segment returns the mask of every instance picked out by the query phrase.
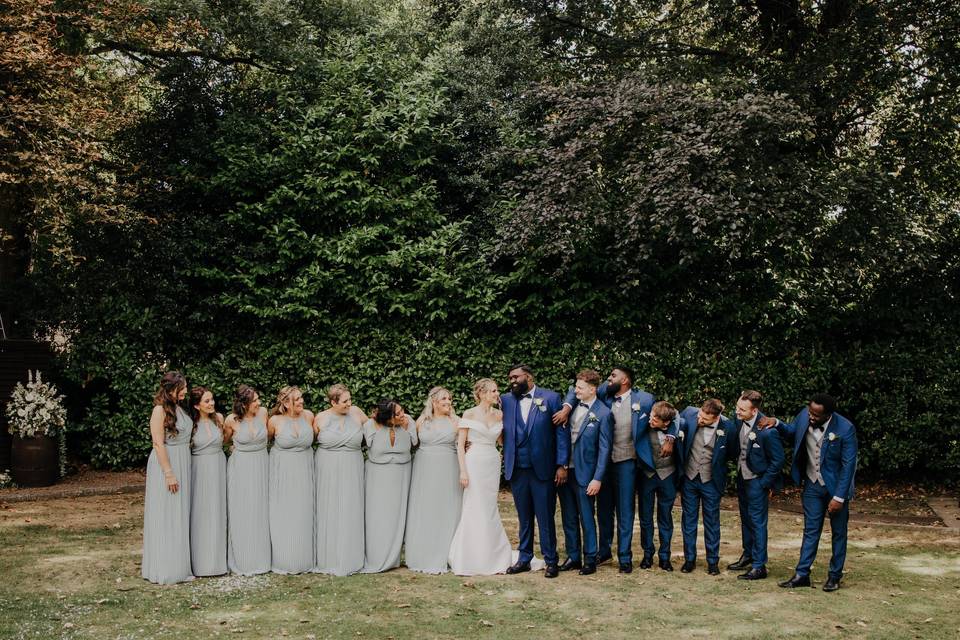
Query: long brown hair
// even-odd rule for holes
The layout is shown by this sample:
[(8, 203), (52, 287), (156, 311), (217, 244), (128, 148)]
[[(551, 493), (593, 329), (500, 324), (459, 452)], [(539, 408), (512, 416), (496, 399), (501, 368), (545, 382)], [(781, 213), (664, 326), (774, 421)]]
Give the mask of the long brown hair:
[(176, 425), (176, 409), (178, 405), (176, 397), (180, 389), (186, 387), (186, 381), (183, 375), (177, 371), (169, 371), (162, 376), (160, 386), (154, 398), (154, 405), (163, 407), (164, 415), (164, 431), (166, 437), (175, 437), (178, 432)]
[[(202, 386), (195, 386), (189, 392), (190, 413), (193, 423), (193, 434), (196, 433), (199, 421), (202, 416), (196, 406), (200, 404), (204, 395), (209, 392), (213, 395), (211, 390)], [(223, 426), (222, 422), (215, 409), (212, 415), (212, 421), (222, 432)]]
[(242, 383), (238, 388), (233, 403), (233, 413), (237, 421), (242, 420), (246, 415), (246, 413), (255, 396), (259, 395), (257, 391), (252, 387)]

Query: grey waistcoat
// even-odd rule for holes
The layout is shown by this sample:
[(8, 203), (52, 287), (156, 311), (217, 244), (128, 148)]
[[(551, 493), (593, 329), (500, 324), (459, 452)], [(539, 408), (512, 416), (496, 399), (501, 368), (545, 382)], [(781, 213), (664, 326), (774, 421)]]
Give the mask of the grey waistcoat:
[(750, 470), (747, 464), (747, 456), (750, 449), (755, 441), (751, 441), (748, 436), (751, 430), (746, 422), (742, 422), (739, 435), (740, 453), (738, 461), (738, 469), (742, 477), (746, 480), (754, 479), (758, 476)]
[(699, 475), (702, 482), (707, 483), (712, 480), (712, 461), (716, 440), (716, 434), (710, 443), (707, 443), (707, 429), (701, 427), (697, 430), (691, 450), (691, 453), (686, 465), (686, 475), (688, 479), (693, 480)]
[(612, 450), (612, 461), (615, 463), (636, 458), (635, 444), (633, 440), (632, 427), (632, 410), (630, 404), (630, 395), (627, 395), (618, 408), (615, 401), (613, 407), (614, 427), (614, 440)]

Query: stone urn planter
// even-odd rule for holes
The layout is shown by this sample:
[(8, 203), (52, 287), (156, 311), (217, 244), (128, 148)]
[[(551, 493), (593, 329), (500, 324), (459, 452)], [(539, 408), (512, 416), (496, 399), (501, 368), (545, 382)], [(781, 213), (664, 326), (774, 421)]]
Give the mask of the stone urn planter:
[(46, 435), (38, 435), (31, 437), (22, 437), (14, 434), (12, 441), (11, 456), (11, 475), (15, 484), (22, 487), (40, 487), (53, 485), (59, 478), (59, 454), (57, 438)]

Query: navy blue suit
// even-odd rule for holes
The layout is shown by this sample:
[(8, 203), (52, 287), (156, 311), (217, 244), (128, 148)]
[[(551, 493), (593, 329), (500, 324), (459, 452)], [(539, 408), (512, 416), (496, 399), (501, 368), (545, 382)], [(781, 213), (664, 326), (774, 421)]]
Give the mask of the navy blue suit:
[[(764, 567), (767, 561), (769, 489), (778, 490), (782, 484), (781, 473), (785, 460), (785, 455), (780, 439), (773, 429), (758, 430), (756, 424), (765, 416), (758, 412), (747, 443), (746, 467), (758, 477), (749, 480), (745, 479), (739, 469), (737, 475), (738, 503), (740, 512), (743, 553), (752, 559), (752, 567), (756, 569)], [(738, 459), (740, 454), (739, 436), (742, 420), (736, 419), (731, 440), (736, 449)]]
[[(571, 462), (573, 466), (566, 483), (560, 486), (559, 493), (566, 551), (569, 558), (591, 564), (596, 562), (597, 552), (597, 531), (595, 515), (595, 497), (586, 495), (587, 487), (592, 480), (603, 482), (610, 457), (610, 449), (612, 444), (613, 424), (612, 416), (605, 404), (596, 399), (591, 404), (583, 420), (576, 443), (572, 445)], [(572, 435), (572, 413), (565, 429), (568, 435)]]
[(557, 467), (566, 465), (569, 460), (570, 442), (569, 431), (564, 428), (555, 428), (552, 422), (552, 415), (561, 408), (560, 395), (551, 390), (535, 387), (532, 391), (532, 402), (526, 422), (522, 417), (521, 400), (510, 393), (501, 395), (504, 426), (504, 475), (511, 485), (519, 522), (519, 562), (528, 563), (533, 557), (533, 527), (535, 518), (539, 530), (541, 550), (545, 562), (549, 565), (558, 564), (554, 518), (556, 503), (556, 488), (554, 482)]
[[(653, 449), (650, 444), (649, 435), (652, 429), (647, 418), (646, 425), (641, 431), (638, 441), (635, 441), (640, 462), (637, 476), (640, 496), (639, 503), (641, 544), (645, 558), (652, 558), (655, 550), (653, 530), (654, 520), (654, 509), (656, 505), (657, 525), (660, 542), (658, 557), (661, 562), (670, 560), (673, 529), (672, 511), (676, 498), (681, 466), (678, 452), (679, 446), (675, 446), (674, 451), (671, 455), (676, 470), (665, 478), (661, 478), (656, 472)], [(678, 415), (665, 432), (676, 440), (681, 428), (681, 419)], [(651, 477), (646, 476), (649, 471), (655, 472)]]
[(793, 456), (791, 475), (794, 482), (802, 486), (802, 502), (804, 514), (804, 528), (800, 558), (796, 570), (797, 576), (808, 576), (816, 555), (829, 502), (835, 497), (843, 499), (843, 509), (829, 516), (831, 525), (832, 554), (828, 574), (838, 582), (842, 577), (846, 553), (850, 501), (854, 496), (854, 488), (858, 446), (855, 426), (845, 417), (834, 411), (824, 432), (821, 447), (820, 474), (824, 483), (811, 482), (807, 475), (808, 456), (804, 442), (809, 427), (809, 412), (805, 407), (791, 424), (778, 421), (777, 429), (787, 445), (792, 446)]
[[(606, 476), (597, 499), (597, 515), (599, 535), (598, 555), (603, 558), (610, 557), (614, 532), (614, 515), (616, 513), (618, 558), (620, 563), (632, 562), (632, 541), (634, 517), (639, 508), (638, 480), (637, 475), (638, 459), (632, 459), (608, 464)], [(631, 387), (630, 396), (633, 441), (639, 459), (644, 449), (649, 455), (650, 449), (648, 441), (643, 449), (638, 449), (641, 433), (646, 433), (650, 414), (655, 398), (651, 393)], [(608, 382), (603, 382), (598, 389), (597, 396), (608, 408), (612, 408), (616, 395), (608, 393)], [(575, 408), (578, 402), (571, 386), (563, 402)]]
[(711, 480), (704, 483), (699, 475), (692, 480), (686, 477), (685, 466), (690, 457), (698, 428), (698, 411), (696, 407), (689, 406), (681, 412), (682, 430), (681, 444), (677, 448), (681, 462), (680, 475), (682, 499), (682, 517), (681, 524), (683, 536), (685, 561), (696, 561), (698, 516), (702, 506), (705, 546), (707, 563), (713, 565), (718, 564), (721, 532), (720, 521), (720, 501), (726, 487), (728, 462), (736, 457), (739, 448), (729, 446), (730, 438), (734, 437), (733, 421), (720, 415), (714, 436), (714, 446), (711, 464)]

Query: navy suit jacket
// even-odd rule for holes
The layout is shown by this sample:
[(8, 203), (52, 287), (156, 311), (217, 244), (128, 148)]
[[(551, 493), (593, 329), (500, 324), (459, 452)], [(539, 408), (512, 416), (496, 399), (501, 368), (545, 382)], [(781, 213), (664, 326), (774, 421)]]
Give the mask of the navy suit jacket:
[[(779, 489), (782, 485), (781, 471), (785, 462), (785, 453), (779, 436), (771, 429), (758, 430), (757, 423), (766, 416), (759, 411), (750, 434), (757, 434), (753, 440), (748, 439), (748, 449), (746, 461), (747, 467), (758, 476), (761, 487)], [(738, 417), (734, 422), (734, 428), (731, 440), (736, 450), (736, 457), (740, 455), (740, 444), (739, 435), (742, 422)]]
[[(733, 426), (733, 421), (721, 415), (716, 429), (711, 470), (711, 483), (716, 489), (718, 493), (722, 495), (725, 489), (727, 480), (727, 463), (738, 455), (739, 446), (730, 446), (731, 438), (736, 436)], [(698, 423), (697, 419), (698, 411), (696, 407), (689, 406), (681, 412), (681, 425), (682, 431), (681, 442), (677, 449), (680, 455), (681, 465), (680, 482), (684, 481), (686, 462), (692, 454), (692, 450), (698, 428)]]
[[(631, 388), (630, 396), (633, 438), (637, 455), (640, 461), (650, 468), (654, 468), (652, 452), (648, 438), (649, 418), (655, 398), (651, 393), (635, 388)], [(611, 408), (616, 396), (607, 393), (608, 383), (604, 381), (597, 390), (597, 397), (607, 408)], [(563, 402), (574, 408), (578, 405), (573, 386), (570, 387)], [(677, 437), (678, 425), (674, 424), (668, 430), (668, 434)]]
[(551, 390), (535, 386), (533, 400), (526, 425), (523, 422), (519, 399), (511, 393), (501, 394), (504, 429), (504, 476), (508, 481), (512, 478), (517, 458), (518, 440), (526, 431), (531, 454), (531, 462), (535, 475), (542, 481), (551, 481), (555, 478), (556, 467), (568, 465), (570, 450), (570, 435), (567, 429), (554, 427), (551, 416), (562, 407), (559, 394)]
[[(610, 458), (613, 439), (613, 417), (611, 412), (601, 400), (595, 399), (589, 408), (580, 430), (576, 444), (572, 446), (572, 460), (577, 483), (582, 486), (588, 485), (591, 480), (602, 481)], [(572, 435), (572, 414), (565, 428), (568, 435)]]
[[(846, 418), (835, 411), (825, 432), (821, 452), (820, 471), (827, 489), (832, 495), (848, 501), (854, 497), (855, 490), (854, 486), (857, 461), (858, 444), (855, 426)], [(807, 453), (804, 441), (809, 423), (809, 410), (805, 407), (790, 424), (778, 420), (777, 429), (785, 442), (793, 447), (793, 459), (791, 474), (793, 481), (799, 485), (806, 476)]]

